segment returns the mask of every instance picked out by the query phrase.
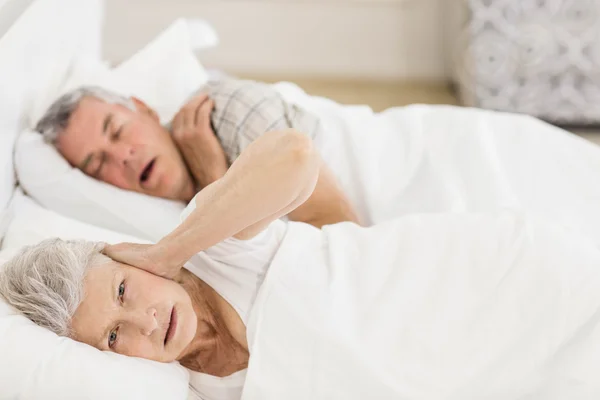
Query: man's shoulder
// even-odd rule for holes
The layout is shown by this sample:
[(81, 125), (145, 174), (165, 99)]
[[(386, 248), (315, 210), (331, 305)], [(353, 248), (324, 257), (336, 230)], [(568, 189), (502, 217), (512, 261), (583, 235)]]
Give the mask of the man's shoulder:
[(232, 154), (228, 154), (235, 159), (244, 146), (251, 142), (267, 131), (279, 121), (284, 121), (286, 116), (286, 108), (283, 99), (272, 85), (255, 81), (235, 79), (222, 79), (207, 83), (206, 90), (215, 104), (211, 117), (215, 133), (223, 145), (225, 150), (231, 150)]
[(215, 109), (223, 109), (235, 103), (237, 107), (244, 106), (251, 108), (256, 106), (256, 104), (269, 98), (280, 98), (279, 94), (271, 84), (251, 80), (247, 80), (232, 78), (220, 78), (207, 82), (204, 89), (215, 102)]

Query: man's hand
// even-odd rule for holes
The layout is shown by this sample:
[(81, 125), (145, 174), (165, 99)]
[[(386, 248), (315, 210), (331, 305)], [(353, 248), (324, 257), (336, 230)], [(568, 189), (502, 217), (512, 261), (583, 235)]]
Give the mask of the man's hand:
[(186, 262), (198, 252), (203, 251), (232, 236), (246, 241), (263, 230), (273, 221), (295, 209), (308, 199), (315, 187), (319, 175), (320, 159), (310, 140), (305, 135), (291, 130), (269, 132), (256, 139), (235, 161), (225, 176), (198, 193), (193, 200), (196, 207), (179, 226), (155, 245), (146, 245), (126, 243), (106, 247), (103, 253), (115, 260), (150, 272), (166, 278), (175, 279)]
[(172, 127), (172, 134), (192, 174), (198, 182), (200, 188), (204, 188), (224, 175), (228, 168), (227, 158), (219, 141), (212, 128), (210, 115), (214, 107), (214, 102), (205, 93), (194, 98), (180, 110), (173, 120)]
[(150, 245), (146, 244), (125, 243), (121, 243), (116, 245), (108, 245), (104, 248), (103, 253), (112, 259), (118, 262), (136, 267), (162, 277), (170, 279), (174, 279), (179, 272), (182, 266), (170, 263), (166, 252), (157, 244)]

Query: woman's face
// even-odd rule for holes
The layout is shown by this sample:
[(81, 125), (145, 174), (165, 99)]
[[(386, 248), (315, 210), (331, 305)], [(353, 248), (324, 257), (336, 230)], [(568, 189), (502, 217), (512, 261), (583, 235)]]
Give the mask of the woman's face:
[(88, 269), (84, 282), (85, 298), (76, 311), (72, 321), (73, 339), (93, 346), (101, 350), (112, 351), (120, 354), (163, 362), (170, 362), (183, 358), (186, 349), (194, 339), (197, 327), (197, 319), (191, 299), (183, 287), (176, 282), (159, 277), (145, 271), (112, 261)]

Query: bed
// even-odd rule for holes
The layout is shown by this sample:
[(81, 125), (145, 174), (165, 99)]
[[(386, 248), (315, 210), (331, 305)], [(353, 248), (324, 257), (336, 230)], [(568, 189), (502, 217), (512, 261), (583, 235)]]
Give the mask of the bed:
[[(129, 95), (136, 94), (157, 110), (162, 121), (167, 122), (190, 95), (209, 77), (193, 51), (217, 43), (216, 35), (205, 22), (178, 20), (127, 61), (112, 69), (102, 61), (100, 37), (102, 21), (102, 2), (98, 0), (38, 0), (28, 6), (11, 8), (12, 23), (0, 19), (0, 31), (7, 30), (0, 40), (0, 183), (0, 263), (20, 247), (54, 236), (114, 242), (159, 240), (177, 224), (184, 204), (124, 191), (95, 181), (72, 168), (31, 127), (47, 106), (60, 93), (83, 83), (98, 84)], [(274, 86), (287, 100), (318, 114), (328, 135), (315, 143), (366, 223), (373, 224), (414, 213), (487, 211), (513, 207), (552, 219), (600, 244), (600, 179), (600, 148), (531, 117), (462, 108), (416, 105), (375, 113), (367, 106), (342, 106), (330, 100), (309, 96), (294, 84), (282, 82)], [(165, 365), (102, 352), (43, 331), (0, 302), (0, 331), (4, 339), (0, 345), (0, 399), (27, 398), (82, 398), (171, 399), (200, 398), (188, 389), (188, 372), (177, 364)]]

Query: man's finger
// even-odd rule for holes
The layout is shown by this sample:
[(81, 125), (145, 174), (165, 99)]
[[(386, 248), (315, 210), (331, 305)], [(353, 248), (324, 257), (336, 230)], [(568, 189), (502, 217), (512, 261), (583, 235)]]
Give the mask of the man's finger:
[[(204, 94), (195, 97), (191, 100), (179, 111), (177, 115), (178, 119), (177, 124), (177, 132), (179, 136), (182, 136), (193, 131), (195, 120), (195, 113), (198, 107), (199, 107), (208, 99), (208, 95)], [(175, 133), (175, 121), (173, 124)]]
[(182, 111), (182, 128), (185, 134), (190, 134), (193, 132), (194, 126), (194, 110), (191, 109), (187, 107)]
[(189, 129), (190, 131), (194, 131), (196, 127), (198, 122), (197, 117), (198, 111), (204, 107), (210, 100), (206, 94), (197, 98), (196, 101), (190, 103), (192, 106), (186, 109), (186, 129)]
[(215, 105), (214, 101), (211, 99), (201, 105), (196, 111), (195, 117), (195, 121), (196, 125), (203, 129), (208, 129), (210, 126), (210, 116), (213, 110)]
[(205, 102), (209, 97), (207, 93), (201, 93), (192, 99), (188, 104), (189, 106), (190, 104), (190, 108), (196, 108), (196, 106), (200, 104)]
[(145, 261), (144, 251), (146, 246), (137, 244), (129, 243), (124, 243), (116, 245), (107, 246), (103, 249), (102, 253), (114, 260), (123, 263), (137, 267), (141, 267), (141, 266)]
[(152, 245), (132, 243), (120, 243), (122, 244), (105, 246), (102, 253), (106, 255), (115, 261), (135, 267), (161, 277), (172, 279), (173, 277), (173, 273), (166, 264), (164, 265), (160, 262), (156, 262), (155, 257), (151, 256)]
[(194, 100), (189, 103), (184, 107), (183, 112), (184, 128), (187, 133), (192, 134), (195, 130), (195, 116), (197, 109), (201, 107), (207, 101), (207, 97), (202, 97)]
[(202, 94), (195, 97), (194, 97), (187, 103), (182, 107), (181, 111), (190, 110), (195, 110), (199, 105), (203, 103), (208, 99), (208, 95), (206, 94)]
[(181, 111), (177, 113), (173, 119), (171, 126), (171, 128), (172, 132), (175, 137), (180, 137), (182, 133), (182, 111)]

